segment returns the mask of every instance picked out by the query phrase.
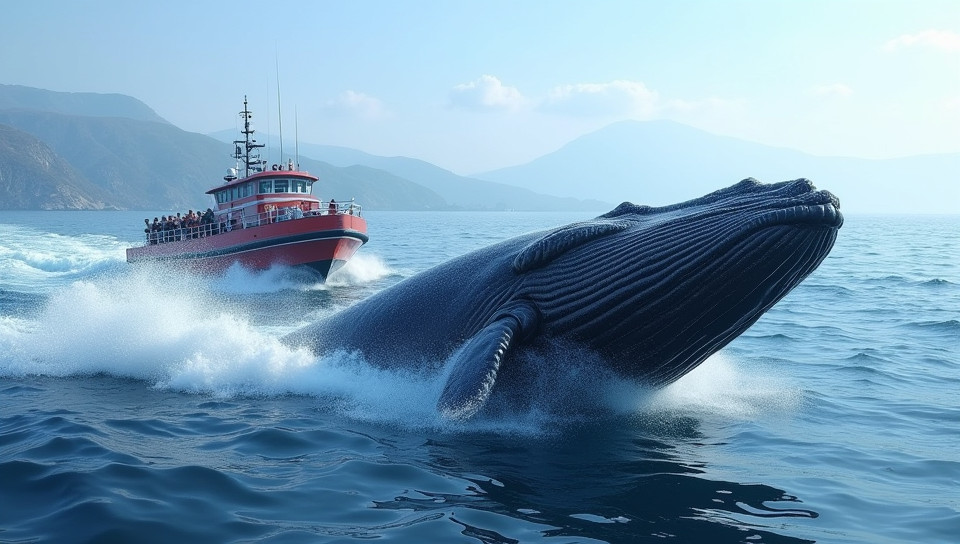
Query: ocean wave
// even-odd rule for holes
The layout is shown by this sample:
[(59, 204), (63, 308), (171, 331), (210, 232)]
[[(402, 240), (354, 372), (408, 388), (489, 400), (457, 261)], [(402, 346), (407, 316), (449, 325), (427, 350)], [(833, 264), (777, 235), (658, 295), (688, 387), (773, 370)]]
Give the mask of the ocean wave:
[(38, 533), (53, 541), (127, 541), (150, 542), (191, 541), (222, 541), (226, 534), (230, 540), (255, 539), (271, 529), (256, 521), (221, 510), (223, 504), (253, 513), (271, 505), (271, 499), (222, 472), (203, 466), (187, 466), (160, 470), (122, 463), (110, 463), (88, 471), (62, 470), (44, 463), (14, 461), (0, 464), (0, 475), (3, 479), (4, 512), (0, 516), (5, 538), (35, 538)]
[(922, 330), (951, 335), (957, 335), (953, 338), (960, 338), (960, 320), (950, 319), (951, 320), (939, 321), (929, 321), (913, 322), (909, 324), (910, 327)]
[(790, 342), (799, 340), (792, 336), (782, 333), (761, 333), (753, 334), (748, 330), (740, 336), (757, 340), (765, 340), (786, 341)]
[(944, 279), (937, 278), (921, 282), (921, 286), (939, 288), (949, 286), (958, 285), (951, 281)]
[(125, 261), (124, 248), (126, 244), (114, 236), (88, 234), (75, 236), (64, 235), (41, 231), (27, 227), (0, 224), (0, 275), (5, 283), (16, 280), (16, 286), (36, 288), (36, 284), (45, 285), (54, 281), (98, 274), (113, 268)]
[(842, 365), (840, 369), (877, 372), (877, 367), (879, 367), (890, 364), (890, 360), (885, 358), (862, 352), (856, 354), (843, 359), (846, 364)]

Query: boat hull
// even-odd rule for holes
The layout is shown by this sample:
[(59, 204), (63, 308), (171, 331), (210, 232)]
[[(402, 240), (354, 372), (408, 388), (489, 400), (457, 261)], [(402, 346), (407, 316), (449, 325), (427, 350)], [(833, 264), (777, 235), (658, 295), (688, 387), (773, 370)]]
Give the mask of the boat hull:
[(128, 248), (125, 252), (129, 263), (157, 262), (174, 264), (203, 272), (221, 272), (236, 263), (253, 270), (263, 270), (275, 265), (306, 267), (315, 271), (323, 278), (347, 262), (367, 240), (365, 219), (350, 215), (323, 215), (238, 229), (218, 234)]

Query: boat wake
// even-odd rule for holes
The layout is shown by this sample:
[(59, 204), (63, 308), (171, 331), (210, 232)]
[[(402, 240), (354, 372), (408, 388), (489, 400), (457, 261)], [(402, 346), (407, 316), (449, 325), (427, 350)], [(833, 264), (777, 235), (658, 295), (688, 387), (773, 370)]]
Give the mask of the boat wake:
[(367, 252), (356, 254), (339, 270), (327, 278), (326, 285), (338, 287), (370, 284), (398, 273), (392, 269), (377, 255)]
[(82, 278), (105, 273), (125, 265), (123, 261), (123, 248), (125, 243), (113, 236), (90, 234), (68, 236), (17, 225), (0, 224), (0, 277), (2, 281), (0, 288), (32, 293), (41, 292), (53, 284), (61, 284)]
[(274, 293), (286, 290), (309, 291), (318, 291), (332, 288), (365, 286), (395, 274), (378, 256), (366, 252), (355, 256), (343, 267), (326, 278), (326, 282), (319, 281), (317, 274), (308, 269), (278, 265), (265, 270), (251, 270), (235, 263), (219, 276), (210, 276), (212, 288), (219, 292), (237, 295)]

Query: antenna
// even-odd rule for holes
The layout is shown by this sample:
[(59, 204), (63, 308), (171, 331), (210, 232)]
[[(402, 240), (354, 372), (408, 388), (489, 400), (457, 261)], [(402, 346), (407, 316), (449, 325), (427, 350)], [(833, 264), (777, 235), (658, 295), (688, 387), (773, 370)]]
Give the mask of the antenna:
[(296, 104), (295, 107), (295, 142), (296, 164), (296, 168), (299, 172), (300, 169), (299, 164), (299, 147), (298, 124), (298, 112)]
[[(266, 148), (267, 152), (267, 158), (266, 163), (269, 164), (273, 163), (272, 154), (274, 150), (272, 146), (272, 123), (268, 114), (267, 117), (267, 144)], [(265, 94), (266, 100), (266, 107), (269, 112), (269, 102), (270, 88), (269, 81), (267, 81), (267, 90)]]
[(276, 62), (277, 84), (278, 127), (280, 143), (280, 156), (279, 161), (281, 165), (283, 162), (283, 147), (282, 124), (282, 118), (281, 97), (280, 90), (279, 67), (279, 62), (278, 57), (275, 57)]

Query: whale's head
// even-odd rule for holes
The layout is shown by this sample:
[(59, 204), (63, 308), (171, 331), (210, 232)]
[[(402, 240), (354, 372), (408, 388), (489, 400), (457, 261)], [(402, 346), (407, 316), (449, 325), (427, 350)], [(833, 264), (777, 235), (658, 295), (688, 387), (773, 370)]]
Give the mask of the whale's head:
[(675, 381), (740, 334), (819, 266), (832, 247), (843, 221), (837, 198), (804, 179), (767, 185), (749, 178), (730, 187), (687, 202), (658, 208), (625, 203), (594, 220), (561, 228), (535, 240), (515, 257), (514, 270), (525, 275), (523, 292), (543, 316), (546, 336), (573, 337), (605, 357), (616, 371), (658, 386)]

